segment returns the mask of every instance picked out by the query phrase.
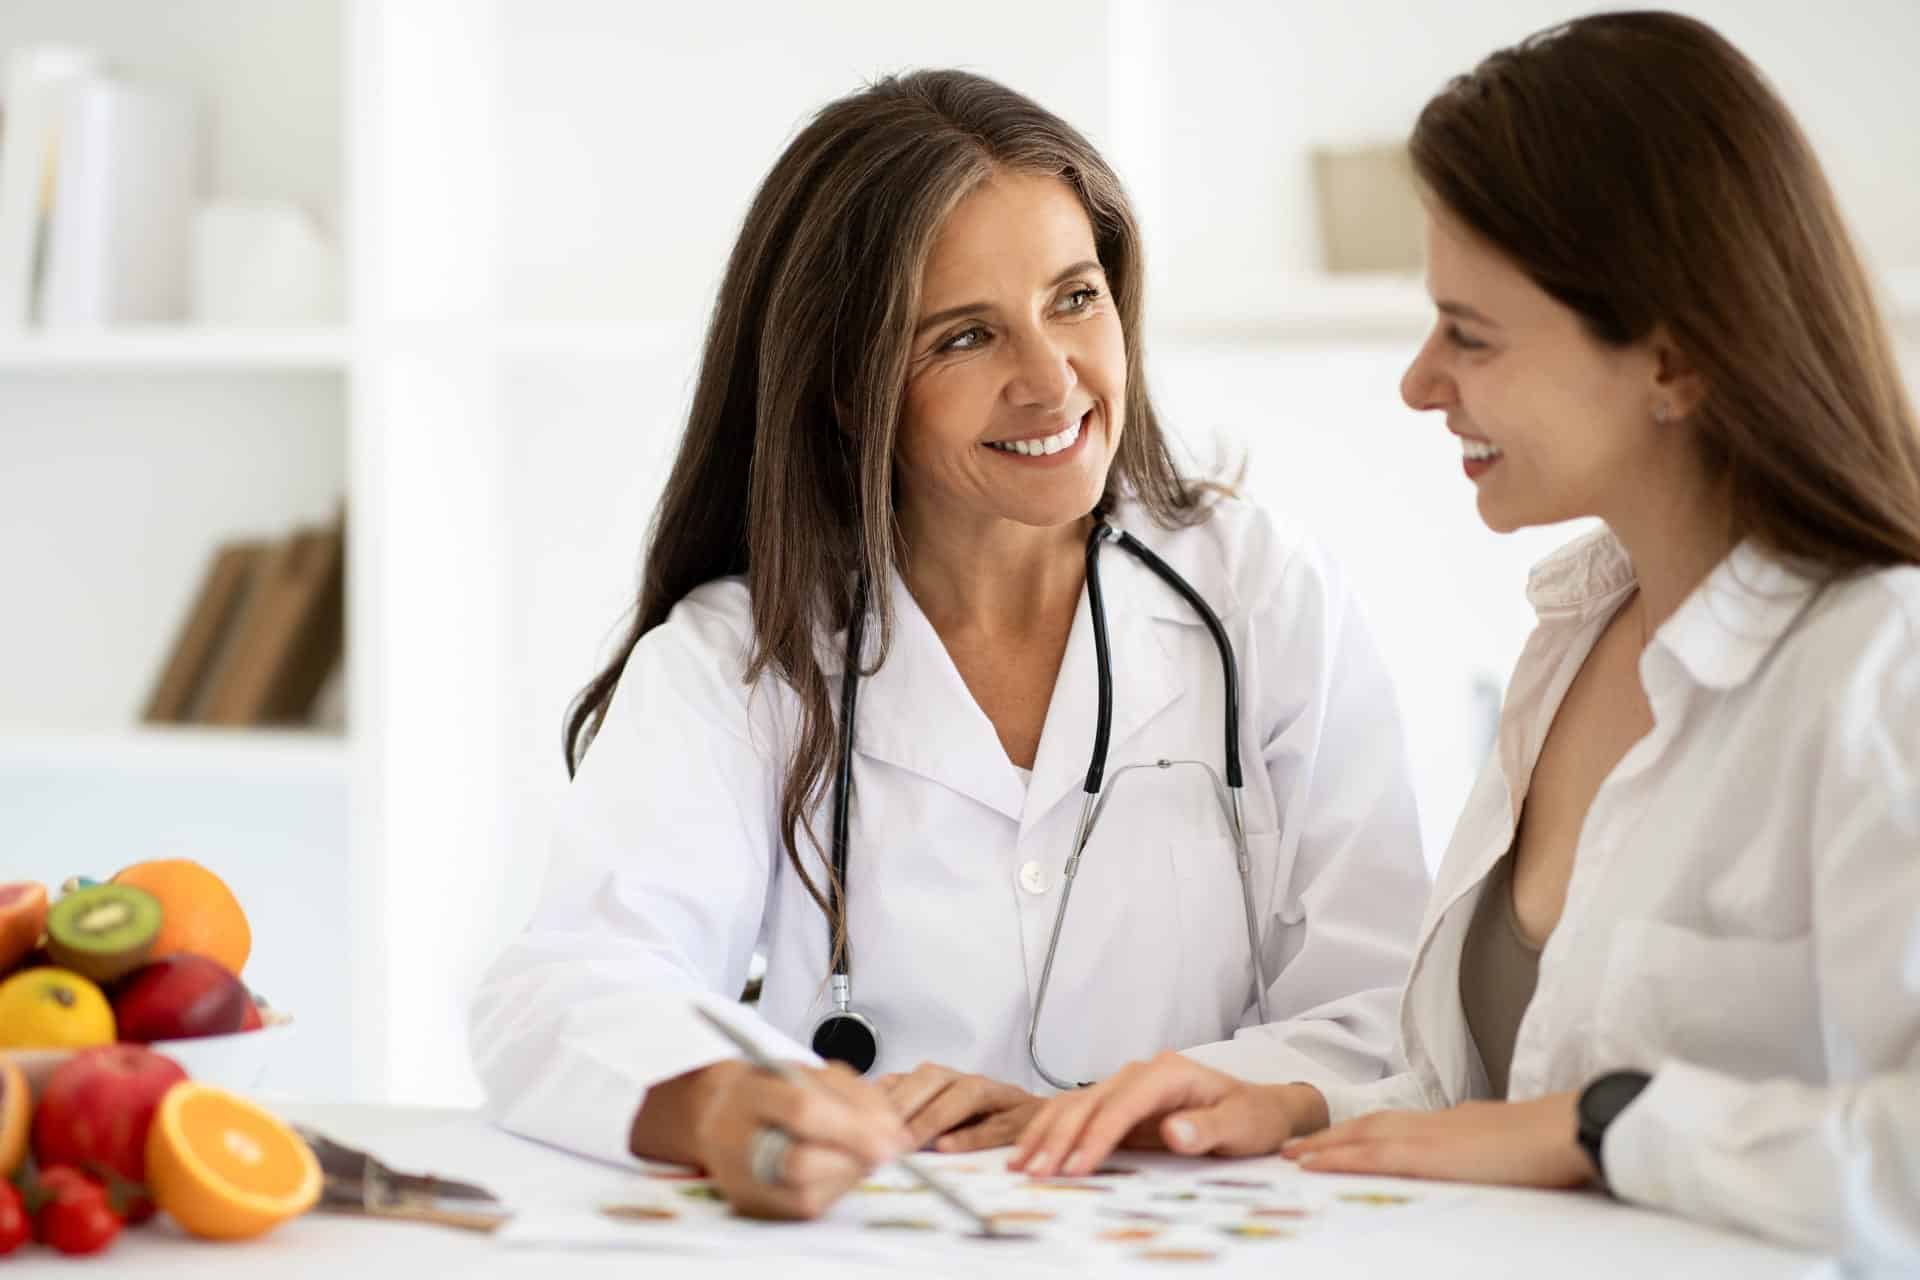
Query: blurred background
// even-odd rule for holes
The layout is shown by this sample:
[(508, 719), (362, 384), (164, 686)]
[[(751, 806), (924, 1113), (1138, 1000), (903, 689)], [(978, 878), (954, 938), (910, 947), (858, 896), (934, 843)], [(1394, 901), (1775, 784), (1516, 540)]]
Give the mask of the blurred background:
[[(102, 876), (143, 857), (195, 857), (231, 882), (254, 922), (249, 983), (295, 1019), (299, 1042), (266, 1085), (287, 1095), (471, 1103), (463, 1008), (478, 971), (529, 913), (546, 857), (548, 814), (563, 785), (560, 716), (614, 639), (634, 592), (641, 540), (681, 423), (710, 296), (754, 185), (799, 124), (822, 103), (890, 70), (956, 64), (1000, 78), (1066, 116), (1103, 148), (1138, 202), (1150, 262), (1148, 377), (1195, 460), (1246, 458), (1250, 492), (1318, 533), (1348, 568), (1400, 689), (1431, 863), (1483, 755), (1506, 673), (1532, 620), (1522, 594), (1527, 566), (1574, 530), (1496, 537), (1480, 526), (1448, 434), (1400, 405), (1396, 385), (1430, 318), (1408, 241), (1395, 152), (1425, 98), (1489, 50), (1590, 6), (1553, 0), (1353, 1), (1337, 6), (1228, 0), (979, 0), (957, 9), (872, 0), (670, 6), (590, 0), (6, 0), (0, 13), (0, 520), (0, 878)], [(1772, 76), (1818, 146), (1879, 282), (1910, 373), (1920, 367), (1920, 8), (1910, 0), (1719, 0), (1678, 5), (1718, 25)]]

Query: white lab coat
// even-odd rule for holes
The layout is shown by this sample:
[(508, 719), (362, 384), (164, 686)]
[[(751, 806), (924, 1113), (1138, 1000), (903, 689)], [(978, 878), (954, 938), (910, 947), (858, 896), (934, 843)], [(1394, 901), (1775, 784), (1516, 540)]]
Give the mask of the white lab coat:
[[(648, 1086), (731, 1054), (689, 1011), (695, 998), (728, 1002), (740, 992), (757, 945), (768, 958), (758, 1017), (733, 1017), (781, 1055), (805, 1059), (814, 1022), (829, 1009), (827, 924), (784, 856), (777, 820), (780, 783), (798, 714), (791, 691), (769, 678), (750, 690), (741, 681), (751, 630), (745, 583), (731, 578), (699, 587), (634, 648), (598, 736), (567, 793), (543, 895), (529, 926), (486, 974), (471, 1012), (471, 1047), (493, 1111), (508, 1128), (590, 1154), (623, 1160), (630, 1121)], [(1129, 506), (1115, 520), (1180, 570), (1220, 615), (1238, 653), (1247, 829), (1271, 1017), (1288, 1025), (1218, 1051), (1284, 1061), (1299, 1079), (1364, 1081), (1393, 1070), (1394, 1015), (1427, 885), (1395, 696), (1353, 603), (1323, 552), (1244, 502), (1230, 499), (1199, 527), (1166, 532)], [(854, 1002), (880, 1029), (879, 1074), (931, 1061), (1047, 1092), (1026, 1054), (1027, 1026), (1079, 811), (1097, 707), (1093, 637), (1083, 593), (1048, 711), (1030, 785), (1025, 786), (926, 617), (895, 574), (893, 651), (858, 688), (848, 900)], [(1112, 781), (1120, 765), (1164, 756), (1223, 764), (1223, 683), (1215, 645), (1190, 607), (1127, 552), (1109, 543), (1100, 560), (1115, 677), (1107, 806), (1082, 862), (1044, 1010), (1039, 1040), (1050, 1071), (1087, 1080), (1157, 1051), (1223, 1040), (1257, 1021), (1242, 897), (1228, 831), (1198, 770), (1143, 771)], [(820, 646), (837, 710), (844, 636)], [(830, 793), (814, 816), (823, 846), (830, 839)], [(823, 856), (805, 847), (809, 870), (823, 884)]]
[[(1602, 784), (1584, 821), (1562, 915), (1541, 956), (1538, 987), (1517, 1033), (1508, 1096), (1518, 1101), (1579, 1087), (1611, 1069), (1650, 1070), (1653, 1082), (1609, 1129), (1602, 1153), (1611, 1188), (1623, 1198), (1862, 1261), (1920, 1265), (1920, 568), (1877, 570), (1816, 592), (1785, 566), (1743, 543), (1660, 628), (1639, 662), (1655, 725)], [(1511, 680), (1496, 749), (1460, 817), (1428, 908), (1401, 1018), (1407, 1074), (1328, 1094), (1335, 1120), (1382, 1108), (1440, 1108), (1489, 1094), (1458, 994), (1462, 941), (1488, 874), (1511, 845), (1532, 770), (1561, 699), (1607, 621), (1631, 594), (1635, 575), (1618, 541), (1604, 529), (1564, 548), (1535, 569), (1528, 592), (1540, 619)]]

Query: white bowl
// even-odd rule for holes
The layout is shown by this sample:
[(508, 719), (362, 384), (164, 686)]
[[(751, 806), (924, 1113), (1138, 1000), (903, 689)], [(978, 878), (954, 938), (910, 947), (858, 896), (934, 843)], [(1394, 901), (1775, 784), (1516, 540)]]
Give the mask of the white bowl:
[[(266, 1076), (270, 1065), (283, 1054), (294, 1029), (289, 1019), (251, 1031), (189, 1039), (157, 1041), (145, 1046), (176, 1061), (191, 1078), (244, 1094), (254, 1092)], [(11, 1058), (21, 1065), (36, 1099), (55, 1068), (80, 1050), (66, 1049), (0, 1050), (0, 1056)]]

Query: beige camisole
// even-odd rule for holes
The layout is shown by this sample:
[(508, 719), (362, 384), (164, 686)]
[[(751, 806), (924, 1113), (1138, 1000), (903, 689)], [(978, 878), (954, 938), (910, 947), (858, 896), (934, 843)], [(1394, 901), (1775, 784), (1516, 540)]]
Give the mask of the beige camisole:
[(1513, 854), (1509, 852), (1490, 872), (1464, 939), (1460, 971), (1460, 995), (1467, 1026), (1479, 1051), (1494, 1099), (1507, 1098), (1510, 1068), (1518, 1030), (1537, 983), (1540, 948), (1530, 943), (1521, 929), (1513, 908), (1512, 881)]

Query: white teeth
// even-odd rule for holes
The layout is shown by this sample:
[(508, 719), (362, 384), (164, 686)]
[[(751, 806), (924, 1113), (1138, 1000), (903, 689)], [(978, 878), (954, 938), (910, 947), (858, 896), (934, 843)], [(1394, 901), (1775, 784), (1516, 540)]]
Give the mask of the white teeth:
[(1002, 442), (989, 442), (988, 447), (1027, 456), (1038, 456), (1060, 452), (1070, 447), (1075, 443), (1082, 428), (1083, 418), (1062, 431), (1053, 435), (1039, 439)]
[(1488, 442), (1460, 436), (1460, 441), (1464, 457), (1469, 460), (1487, 460), (1501, 456), (1502, 451)]

